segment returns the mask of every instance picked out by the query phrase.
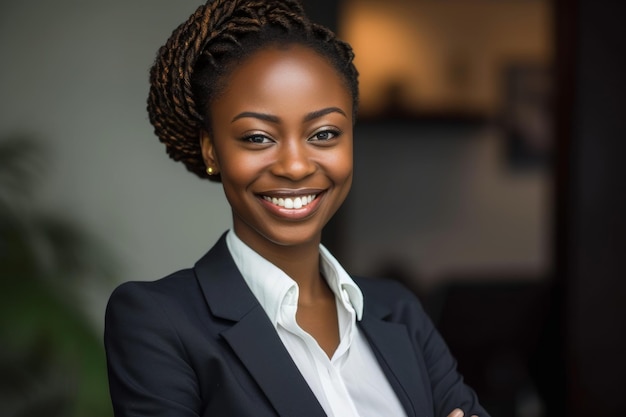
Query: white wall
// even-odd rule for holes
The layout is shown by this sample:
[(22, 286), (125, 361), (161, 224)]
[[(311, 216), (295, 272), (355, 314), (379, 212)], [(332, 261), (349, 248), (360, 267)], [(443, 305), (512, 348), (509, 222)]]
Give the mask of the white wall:
[[(177, 269), (188, 266), (201, 256), (230, 224), (230, 212), (219, 185), (197, 179), (180, 164), (171, 161), (153, 133), (145, 111), (148, 88), (148, 71), (158, 49), (176, 26), (195, 10), (199, 2), (195, 0), (156, 0), (110, 1), (35, 0), (0, 2), (0, 138), (16, 132), (29, 132), (50, 146), (50, 163), (40, 168), (47, 173), (40, 197), (45, 206), (75, 220), (108, 244), (121, 263), (118, 281), (157, 279)], [(92, 299), (95, 321), (101, 321), (106, 294), (100, 292)]]

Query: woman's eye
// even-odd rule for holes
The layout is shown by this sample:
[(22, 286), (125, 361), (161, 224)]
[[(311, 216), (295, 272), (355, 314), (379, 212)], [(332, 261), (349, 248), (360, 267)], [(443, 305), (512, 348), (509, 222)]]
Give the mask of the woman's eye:
[(317, 141), (327, 141), (337, 137), (340, 133), (338, 131), (328, 130), (324, 130), (326, 131), (321, 131), (313, 135), (310, 140)]
[(244, 141), (254, 144), (264, 144), (271, 143), (271, 140), (267, 137), (263, 135), (257, 134), (253, 135), (247, 136), (244, 139)]

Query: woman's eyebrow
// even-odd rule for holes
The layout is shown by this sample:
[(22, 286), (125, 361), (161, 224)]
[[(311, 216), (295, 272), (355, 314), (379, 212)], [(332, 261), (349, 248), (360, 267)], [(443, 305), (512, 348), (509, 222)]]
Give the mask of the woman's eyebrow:
[(278, 123), (280, 122), (280, 118), (276, 116), (268, 114), (263, 113), (251, 112), (242, 112), (234, 117), (231, 121), (231, 123), (232, 123), (242, 118), (248, 118), (246, 117), (255, 118), (274, 123)]
[[(254, 118), (262, 120), (273, 123), (280, 123), (280, 118), (274, 115), (264, 113), (254, 112), (250, 112), (246, 111), (239, 114), (234, 117), (231, 121), (231, 123), (242, 118)], [(303, 121), (306, 122), (316, 119), (330, 113), (338, 113), (346, 117), (347, 117), (346, 113), (338, 107), (329, 107), (323, 109), (317, 110), (309, 113), (304, 116)]]
[(335, 113), (333, 112), (339, 113), (346, 117), (347, 117), (346, 113), (344, 111), (337, 107), (328, 107), (330, 108), (326, 108), (309, 113), (305, 116), (303, 120), (306, 122), (316, 119), (330, 113)]

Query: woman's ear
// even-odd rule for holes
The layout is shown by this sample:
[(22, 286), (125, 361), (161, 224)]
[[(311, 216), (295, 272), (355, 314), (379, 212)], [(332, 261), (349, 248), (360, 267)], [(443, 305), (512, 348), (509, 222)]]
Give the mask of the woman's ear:
[(216, 155), (214, 143), (212, 139), (207, 131), (203, 129), (200, 132), (200, 143), (202, 152), (202, 156), (204, 161), (207, 168), (207, 172), (211, 171), (208, 175), (214, 175), (219, 173), (219, 164)]

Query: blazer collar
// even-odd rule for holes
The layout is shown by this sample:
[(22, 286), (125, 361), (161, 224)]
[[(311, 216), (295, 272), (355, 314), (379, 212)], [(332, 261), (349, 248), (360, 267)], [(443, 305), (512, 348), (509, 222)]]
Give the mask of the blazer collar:
[(210, 251), (195, 264), (194, 271), (210, 310), (213, 315), (233, 322), (233, 325), (225, 330), (222, 335), (259, 385), (278, 413), (283, 416), (321, 417), (326, 414), (291, 358), (266, 314), (248, 287), (235, 264), (227, 247), (224, 234)]
[[(194, 271), (212, 315), (234, 322), (232, 326), (225, 330), (222, 335), (252, 375), (280, 415), (310, 417), (325, 416), (324, 411), (305, 381), (279, 337), (269, 319), (245, 282), (234, 262), (227, 247), (224, 234), (210, 251), (195, 264)], [(384, 372), (402, 404), (408, 416), (432, 416), (432, 405), (425, 394), (429, 389), (424, 383), (427, 370), (418, 363), (406, 326), (386, 320), (392, 312), (389, 306), (378, 303), (365, 294), (363, 319), (357, 323), (365, 334)]]
[(370, 343), (371, 347), (391, 385), (404, 408), (407, 416), (431, 416), (433, 411), (431, 399), (426, 394), (431, 388), (425, 384), (428, 384), (427, 370), (417, 359), (415, 349), (405, 325), (388, 321), (392, 311), (390, 306), (382, 304), (371, 298), (366, 293), (364, 303), (365, 307), (364, 316), (359, 325)]

